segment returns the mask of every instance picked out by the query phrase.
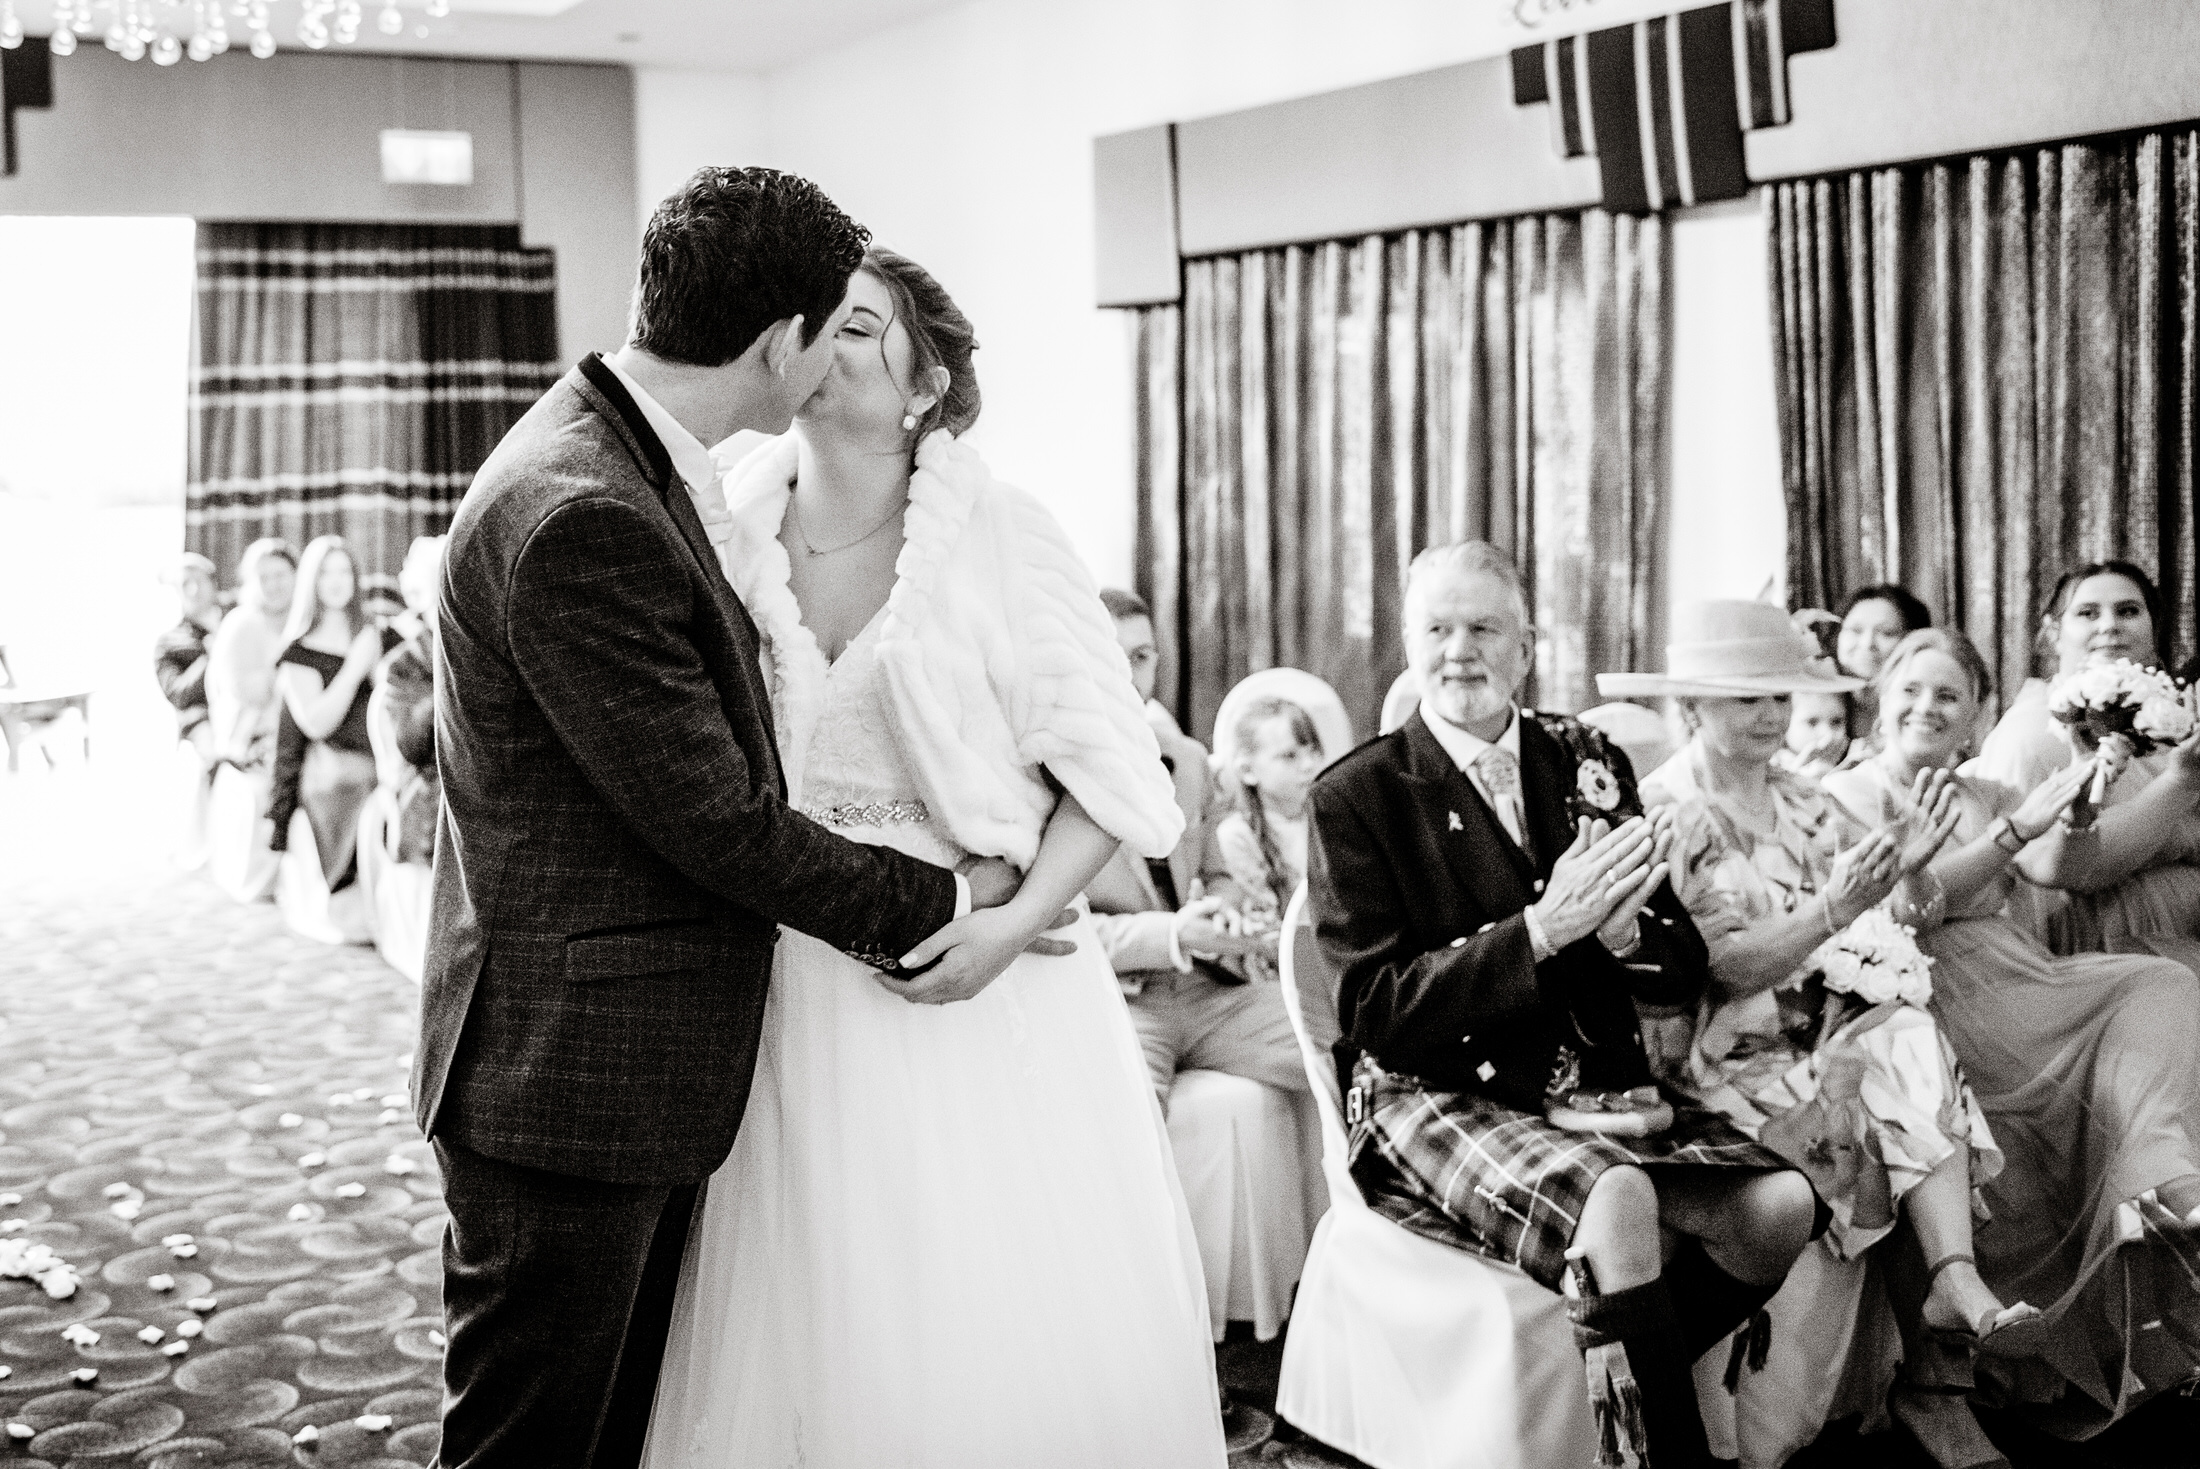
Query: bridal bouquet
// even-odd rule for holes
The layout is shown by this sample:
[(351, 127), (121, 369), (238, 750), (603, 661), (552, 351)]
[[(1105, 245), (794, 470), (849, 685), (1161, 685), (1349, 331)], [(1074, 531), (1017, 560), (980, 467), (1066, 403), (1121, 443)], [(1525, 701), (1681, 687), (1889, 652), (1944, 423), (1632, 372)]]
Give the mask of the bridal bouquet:
[[(2081, 753), (2092, 754), (2111, 736), (2123, 738), (2133, 755), (2142, 757), (2186, 740), (2196, 724), (2184, 692), (2168, 674), (2121, 659), (2109, 664), (2089, 667), (2057, 683), (2049, 693), (2049, 713), (2069, 730), (2069, 737)], [(2097, 768), (2090, 800), (2097, 806), (2105, 794), (2106, 770)]]
[(1853, 996), (1869, 1006), (1898, 1001), (1923, 1008), (1931, 999), (1930, 959), (1915, 945), (1914, 930), (1895, 921), (1883, 908), (1869, 909), (1840, 934), (1822, 944), (1812, 958), (1827, 990)]

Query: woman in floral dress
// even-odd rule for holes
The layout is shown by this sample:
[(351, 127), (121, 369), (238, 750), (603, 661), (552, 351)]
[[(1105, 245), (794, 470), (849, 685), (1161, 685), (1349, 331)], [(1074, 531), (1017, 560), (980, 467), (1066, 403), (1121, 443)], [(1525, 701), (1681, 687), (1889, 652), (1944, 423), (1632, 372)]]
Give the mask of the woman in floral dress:
[[(1807, 1173), (1833, 1216), (1822, 1245), (1834, 1262), (1852, 1262), (1906, 1223), (1905, 1253), (1921, 1256), (1905, 1311), (1911, 1368), (1895, 1396), (1896, 1412), (1934, 1455), (1947, 1466), (1993, 1463), (1995, 1453), (1951, 1387), (1967, 1389), (1967, 1373), (1928, 1351), (1934, 1339), (2009, 1349), (2037, 1328), (2031, 1306), (2006, 1306), (1981, 1277), (1971, 1256), (1972, 1185), (2001, 1171), (2002, 1153), (1931, 1014), (1916, 1004), (1829, 990), (1823, 949), (1928, 862), (1952, 829), (1952, 799), (1945, 774), (1921, 773), (1905, 815), (1872, 829), (1853, 819), (1812, 781), (1772, 765), (1785, 740), (1792, 694), (1851, 691), (1860, 681), (1819, 670), (1777, 610), (1750, 603), (1711, 603), (1684, 610), (1678, 621), (1695, 646), (1722, 641), (1754, 649), (1748, 670), (1701, 681), (1636, 676), (1615, 692), (1661, 692), (1677, 698), (1690, 741), (1641, 786), (1645, 801), (1674, 807), (1673, 883), (1709, 947), (1712, 977), (1685, 1074), (1674, 1083)], [(1864, 1273), (1834, 1269), (1782, 1293), (1772, 1307), (1773, 1356), (1809, 1362), (1837, 1309), (1853, 1323)], [(1815, 1431), (1804, 1403), (1826, 1411), (1832, 1382), (1806, 1384), (1789, 1379), (1790, 1439)], [(1839, 1378), (1839, 1359), (1821, 1364), (1820, 1378)]]

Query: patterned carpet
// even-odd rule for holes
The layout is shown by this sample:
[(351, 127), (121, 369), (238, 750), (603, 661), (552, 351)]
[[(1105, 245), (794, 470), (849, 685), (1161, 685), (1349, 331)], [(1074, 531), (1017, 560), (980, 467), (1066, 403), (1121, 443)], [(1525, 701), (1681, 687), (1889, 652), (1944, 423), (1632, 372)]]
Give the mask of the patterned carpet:
[(198, 884), (174, 880), (129, 899), (110, 892), (95, 901), (55, 895), (0, 906), (0, 1233), (43, 1243), (74, 1265), (83, 1282), (69, 1300), (53, 1301), (28, 1281), (0, 1281), (0, 1407), (18, 1466), (139, 1463), (156, 1469), (303, 1463), (381, 1469), (428, 1463), (436, 1447), (440, 1346), (438, 1242), (444, 1216), (431, 1154), (411, 1125), (403, 1094), (415, 991), (369, 951), (323, 949), (287, 934), (271, 907), (235, 908)]

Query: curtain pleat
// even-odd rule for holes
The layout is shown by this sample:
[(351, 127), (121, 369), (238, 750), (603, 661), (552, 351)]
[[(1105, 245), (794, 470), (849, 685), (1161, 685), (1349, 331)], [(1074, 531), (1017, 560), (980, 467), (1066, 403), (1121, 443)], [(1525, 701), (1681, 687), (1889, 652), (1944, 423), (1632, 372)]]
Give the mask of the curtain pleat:
[[(1187, 263), (1183, 306), (1146, 309), (1137, 323), (1140, 586), (1158, 615), (1180, 594), (1182, 649), (1165, 648), (1163, 692), (1189, 730), (1204, 737), (1224, 694), (1247, 673), (1276, 664), (1306, 668), (1334, 684), (1363, 734), (1373, 734), (1383, 694), (1403, 666), (1400, 601), (1404, 569), (1427, 544), (1487, 538), (1519, 558), (1541, 635), (1532, 699), (1566, 711), (1594, 702), (1595, 672), (1656, 666), (1662, 654), (1662, 537), (1666, 506), (1667, 263), (1663, 220), (1593, 213), (1492, 222), (1260, 251)], [(1170, 413), (1162, 367), (1182, 325), (1181, 416)], [(1176, 443), (1162, 429), (1181, 422), (1182, 499), (1166, 492)]]
[(2122, 556), (2159, 575), (2179, 656), (2195, 646), (2194, 406), (2196, 336), (2200, 336), (2200, 135), (2191, 127), (1776, 184), (1766, 190), (1791, 598), (1796, 605), (1830, 606), (1855, 585), (1899, 580), (1979, 643), (2005, 692), (2031, 674), (2040, 605), (2061, 570), (2087, 560)]
[(558, 375), (552, 252), (521, 248), (516, 227), (213, 223), (199, 228), (198, 363), (193, 384), (191, 465), (186, 494), (186, 545), (212, 558), (227, 582), (245, 546), (260, 536), (281, 535), (298, 544), (326, 532), (345, 536), (369, 586), (389, 587), (413, 538), (443, 531), (472, 476), (506, 431)]

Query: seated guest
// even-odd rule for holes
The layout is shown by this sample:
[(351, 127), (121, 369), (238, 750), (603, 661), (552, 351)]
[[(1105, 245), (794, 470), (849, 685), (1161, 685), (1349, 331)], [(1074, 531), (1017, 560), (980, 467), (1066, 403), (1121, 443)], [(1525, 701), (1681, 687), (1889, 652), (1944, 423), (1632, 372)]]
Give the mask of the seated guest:
[(394, 783), (397, 831), (397, 861), (431, 863), (441, 791), (435, 760), (433, 680), (435, 623), (442, 552), (447, 536), (418, 537), (409, 548), (398, 579), (408, 611), (397, 629), (406, 639), (384, 659), (378, 678), (394, 729), (397, 753), (407, 767)]
[[(1926, 869), (1907, 880), (1895, 906), (1933, 960), (1931, 1005), (2006, 1155), (2007, 1167), (1981, 1189), (1991, 1219), (1978, 1234), (1980, 1274), (1999, 1298), (2037, 1301), (2045, 1308), (2045, 1365), (2010, 1367), (1981, 1358), (2005, 1399), (2039, 1405), (2056, 1434), (2083, 1439), (2160, 1390), (2200, 1372), (2200, 1299), (2189, 1255), (2200, 1220), (2200, 1147), (2191, 1127), (2200, 1095), (2192, 1058), (2200, 1051), (2200, 993), (2183, 967), (2153, 956), (2092, 954), (2056, 958), (2007, 914), (2013, 875), (2054, 887), (2084, 878), (2106, 838), (2062, 820), (2092, 779), (2091, 758), (2053, 772), (2027, 793), (1966, 770), (1954, 777), (1955, 835)], [(1854, 812), (1908, 811), (1922, 775), (1953, 764), (1992, 691), (1984, 660), (1962, 635), (1932, 629), (1907, 636), (1880, 670), (1883, 754), (1828, 781), (1828, 790)], [(2149, 1238), (2141, 1249), (2126, 1241), (2120, 1220), (2131, 1203)]]
[(1773, 763), (1781, 769), (1817, 781), (1846, 764), (1851, 748), (1850, 727), (1855, 703), (1850, 694), (1842, 692), (1802, 691), (1792, 697), (1789, 724), (1783, 736), (1783, 748), (1774, 754)]
[[(1432, 1239), (1513, 1263), (1550, 1290), (1572, 1286), (1569, 1308), (1611, 1459), (1621, 1438), (1660, 1469), (1710, 1465), (1691, 1364), (1765, 1305), (1814, 1231), (1814, 1198), (1806, 1178), (1711, 1112), (1668, 1108), (1648, 1087), (1688, 1053), (1689, 1010), (1708, 979), (1704, 942), (1665, 880), (1669, 820), (1642, 815), (1628, 762), (1596, 732), (1571, 719), (1519, 710), (1513, 700), (1532, 667), (1535, 638), (1518, 572), (1493, 546), (1466, 543), (1424, 550), (1408, 571), (1403, 622), (1409, 660), (1421, 675), (1423, 701), (1401, 729), (1365, 745), (1326, 772), (1313, 787), (1308, 890), (1315, 935), (1339, 978), (1340, 1071), (1347, 1071), (1353, 1173), (1373, 1209)], [(1640, 1413), (1610, 1411), (1639, 1393)]]
[(1316, 775), (1353, 746), (1350, 719), (1333, 687), (1315, 675), (1294, 668), (1269, 668), (1246, 676), (1225, 698), (1216, 715), (1217, 773), (1224, 808), (1208, 848), (1204, 878), (1207, 893), (1222, 900), (1227, 924), (1269, 942), (1262, 951), (1227, 963), (1251, 980), (1272, 981), (1278, 976), (1274, 946), (1285, 908), (1305, 876), (1307, 794)]
[(1868, 682), (1853, 698), (1851, 733), (1860, 737), (1851, 741), (1843, 760), (1854, 765), (1876, 753), (1876, 717), (1870, 683), (1884, 660), (1904, 635), (1932, 625), (1931, 613), (1917, 597), (1899, 584), (1883, 583), (1856, 589), (1843, 601), (1839, 613), (1839, 628), (1835, 638), (1835, 656), (1843, 672)]
[(2003, 1159), (1949, 1047), (1917, 1000), (1878, 1003), (1827, 988), (1822, 946), (1892, 894), (1898, 881), (1923, 867), (1947, 838), (1954, 817), (1946, 772), (1919, 772), (1903, 786), (1907, 803), (1895, 819), (1866, 830), (1811, 780), (1778, 766), (1793, 697), (1842, 698), (1859, 680), (1812, 668), (1807, 645), (1774, 606), (1729, 600), (1682, 607), (1666, 675), (1604, 675), (1603, 692), (1675, 697), (1691, 740), (1641, 785), (1644, 802), (1674, 810), (1673, 884), (1708, 946), (1711, 978), (1682, 1084), (1689, 1093), (1807, 1174), (1834, 1216), (1825, 1244), (1837, 1259), (1854, 1260), (1902, 1225), (1921, 1252), (1922, 1301), (1896, 1301), (1909, 1329), (1911, 1377), (1894, 1395), (1897, 1414), (1944, 1465), (1984, 1463), (1995, 1455), (1965, 1403), (1938, 1390), (1969, 1375), (1924, 1362), (1930, 1330), (2006, 1349), (2021, 1331), (2037, 1332), (2037, 1310), (2005, 1306), (1981, 1280), (1972, 1253), (1972, 1187), (2000, 1172)]
[(1202, 1069), (1229, 1073), (1298, 1093), (1307, 1089), (1305, 1073), (1278, 987), (1245, 984), (1217, 961), (1273, 953), (1275, 939), (1231, 930), (1219, 918), (1226, 900), (1200, 893), (1201, 858), (1210, 830), (1208, 761), (1204, 748), (1184, 735), (1153, 697), (1158, 662), (1150, 611), (1134, 594), (1109, 588), (1103, 594), (1186, 817), (1185, 834), (1166, 862), (1147, 862), (1126, 846), (1119, 849), (1086, 889), (1096, 929), (1124, 990), (1156, 1091), (1165, 1101), (1180, 1070)]
[(341, 537), (330, 535), (313, 539), (301, 557), (295, 594), (278, 663), (278, 684), (282, 699), (272, 809), (274, 850), (287, 850), (291, 813), (306, 811), (325, 878), (333, 891), (346, 886), (352, 871), (358, 817), (376, 779), (366, 724), (369, 676), (388, 648), (384, 633), (367, 621), (361, 609), (355, 567)]
[(216, 601), (215, 566), (209, 559), (196, 553), (183, 553), (170, 576), (179, 600), (180, 622), (155, 642), (155, 672), (161, 691), (175, 711), (179, 738), (190, 743), (210, 770), (216, 754), (207, 703), (208, 641), (223, 619)]
[[(2047, 910), (2040, 935), (2057, 954), (2106, 951), (2160, 953), (2200, 971), (2200, 783), (2200, 743), (2131, 760), (2129, 747), (2113, 735), (2101, 746), (2110, 775), (2102, 808), (2096, 815), (2084, 790), (2072, 811), (2093, 844), (2084, 876), (2057, 885), (2071, 889), (2065, 902)], [(2157, 669), (2163, 665), (2160, 593), (2143, 570), (2127, 562), (2106, 561), (2079, 566), (2059, 579), (2043, 613), (2040, 646), (2053, 677), (2029, 680), (1980, 749), (1974, 773), (2020, 794), (2029, 793), (2080, 758), (2065, 728), (2047, 709), (2051, 684), (2121, 660)]]
[(1868, 680), (1875, 676), (1894, 647), (1909, 633), (1933, 625), (1930, 611), (1913, 593), (1897, 583), (1871, 585), (1853, 591), (1841, 604), (1835, 655), (1842, 669), (1852, 676)]
[(296, 556), (288, 544), (277, 538), (262, 538), (248, 546), (239, 563), (235, 609), (222, 620), (209, 645), (206, 691), (215, 757), (245, 769), (263, 765), (272, 754), (280, 704), (273, 671), (284, 644), (283, 628), (289, 614), (296, 582)]

